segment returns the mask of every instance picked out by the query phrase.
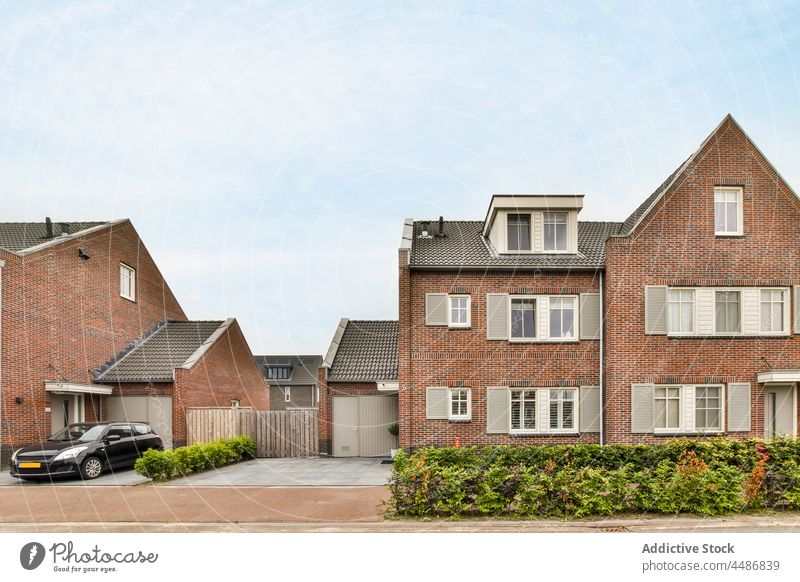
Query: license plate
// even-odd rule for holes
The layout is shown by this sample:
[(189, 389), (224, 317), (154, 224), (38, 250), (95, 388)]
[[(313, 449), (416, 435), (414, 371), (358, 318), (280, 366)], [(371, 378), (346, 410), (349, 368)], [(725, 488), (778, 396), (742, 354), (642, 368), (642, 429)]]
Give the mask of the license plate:
[(20, 462), (19, 464), (19, 468), (24, 469), (36, 469), (41, 468), (41, 463), (37, 462)]

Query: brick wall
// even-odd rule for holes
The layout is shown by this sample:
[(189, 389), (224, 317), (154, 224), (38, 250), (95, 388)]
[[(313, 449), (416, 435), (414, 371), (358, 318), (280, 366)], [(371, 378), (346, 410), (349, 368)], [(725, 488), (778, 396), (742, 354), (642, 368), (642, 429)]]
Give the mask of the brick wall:
[[(62, 379), (78, 383), (91, 383), (92, 369), (103, 363), (162, 319), (187, 319), (183, 311), (131, 223), (125, 221), (86, 236), (70, 240), (24, 257), (5, 252), (0, 253), (7, 264), (2, 271), (2, 414), (0, 426), (4, 463), (11, 447), (36, 441), (48, 435), (51, 427), (50, 414), (44, 412), (51, 400), (44, 390), (43, 381)], [(135, 303), (124, 299), (119, 294), (119, 262), (123, 262), (137, 269), (137, 292)], [(91, 257), (88, 261), (80, 260), (77, 250), (81, 246)], [(87, 398), (87, 418), (94, 414)], [(24, 397), (24, 404), (15, 404), (16, 396)]]
[(270, 409), (274, 411), (277, 410), (282, 410), (302, 408), (310, 408), (314, 406), (313, 397), (314, 386), (295, 385), (289, 386), (291, 402), (285, 402), (285, 387), (274, 385), (269, 385), (270, 395)]
[(231, 406), (231, 400), (239, 400), (241, 406), (249, 406), (257, 410), (269, 410), (269, 391), (261, 369), (257, 364), (237, 322), (234, 320), (227, 329), (189, 369), (178, 368), (175, 372), (175, 383), (173, 403), (173, 437), (175, 447), (186, 443), (186, 427), (185, 414), (186, 408), (201, 406)]
[[(671, 338), (644, 334), (644, 286), (651, 284), (713, 286), (790, 285), (800, 283), (800, 204), (735, 124), (727, 122), (698, 156), (684, 180), (663, 200), (630, 238), (612, 238), (606, 244), (606, 404), (605, 425), (608, 442), (635, 442), (659, 440), (651, 435), (635, 435), (630, 432), (630, 384), (640, 382), (706, 383), (752, 382), (752, 435), (764, 435), (763, 387), (756, 384), (756, 375), (772, 368), (800, 368), (800, 338)], [(744, 237), (716, 237), (714, 233), (714, 186), (731, 185), (744, 187)], [(748, 436), (744, 433), (730, 433), (734, 436)]]
[[(452, 445), (459, 436), (462, 445), (595, 442), (598, 434), (568, 435), (524, 435), (486, 434), (486, 386), (507, 385), (512, 382), (531, 381), (536, 387), (597, 385), (599, 380), (599, 341), (592, 341), (514, 344), (507, 341), (486, 340), (486, 293), (514, 293), (547, 294), (594, 292), (599, 291), (599, 278), (595, 273), (575, 272), (454, 272), (410, 271), (401, 250), (400, 259), (399, 367), (400, 395), (400, 446), (406, 450), (428, 445)], [(469, 293), (471, 297), (471, 328), (453, 330), (443, 326), (434, 327), (425, 325), (425, 293)], [(454, 386), (458, 384), (471, 388), (472, 418), (470, 422), (426, 419), (425, 402), (427, 386)]]

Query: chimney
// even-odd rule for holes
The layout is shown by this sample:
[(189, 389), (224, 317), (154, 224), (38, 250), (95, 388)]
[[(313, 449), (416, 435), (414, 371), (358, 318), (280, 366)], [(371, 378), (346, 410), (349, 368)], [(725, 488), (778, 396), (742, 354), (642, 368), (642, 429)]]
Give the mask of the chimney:
[(60, 223), (61, 234), (62, 236), (71, 234), (70, 231), (70, 227), (69, 223)]
[(50, 218), (51, 217), (46, 217), (45, 225), (46, 227), (46, 238), (51, 240), (54, 236), (53, 231), (53, 224)]

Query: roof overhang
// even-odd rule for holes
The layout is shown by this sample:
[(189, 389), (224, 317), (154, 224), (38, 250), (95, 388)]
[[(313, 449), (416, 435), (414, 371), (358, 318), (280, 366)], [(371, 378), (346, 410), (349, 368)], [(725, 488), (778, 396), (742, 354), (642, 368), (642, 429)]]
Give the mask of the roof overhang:
[(759, 373), (757, 377), (758, 383), (783, 383), (800, 382), (800, 369), (794, 370), (774, 370), (767, 372)]
[(45, 381), (45, 391), (52, 393), (83, 394), (89, 394), (108, 395), (112, 394), (112, 387), (108, 386), (93, 384), (81, 384), (57, 381)]
[(584, 195), (580, 194), (528, 194), (524, 195), (502, 194), (495, 194), (492, 198), (484, 223), (483, 235), (487, 236), (491, 229), (493, 222), (498, 210), (502, 209), (511, 210), (575, 210), (579, 212), (582, 208)]

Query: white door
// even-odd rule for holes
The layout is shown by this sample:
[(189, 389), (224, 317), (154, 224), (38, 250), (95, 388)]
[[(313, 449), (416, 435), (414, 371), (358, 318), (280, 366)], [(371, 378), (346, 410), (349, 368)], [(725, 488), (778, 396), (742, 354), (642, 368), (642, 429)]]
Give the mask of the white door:
[(765, 438), (771, 438), (781, 435), (793, 436), (796, 432), (795, 411), (795, 389), (793, 385), (772, 386), (768, 385), (764, 389), (765, 399)]
[(85, 421), (84, 395), (80, 394), (51, 394), (51, 401), (50, 405), (51, 415), (51, 435), (70, 424)]
[(138, 421), (149, 423), (155, 432), (161, 436), (165, 448), (172, 448), (173, 444), (172, 398), (168, 396), (114, 396), (108, 398), (108, 420), (133, 422)]
[(389, 456), (391, 448), (397, 448), (397, 438), (389, 433), (389, 427), (398, 421), (397, 394), (385, 395), (353, 396), (333, 396), (333, 457), (378, 457)]

